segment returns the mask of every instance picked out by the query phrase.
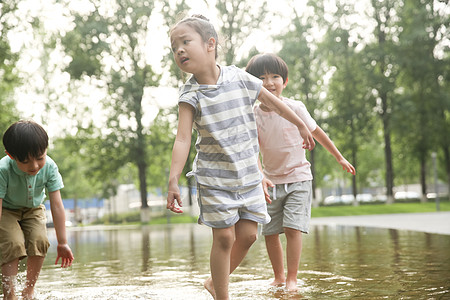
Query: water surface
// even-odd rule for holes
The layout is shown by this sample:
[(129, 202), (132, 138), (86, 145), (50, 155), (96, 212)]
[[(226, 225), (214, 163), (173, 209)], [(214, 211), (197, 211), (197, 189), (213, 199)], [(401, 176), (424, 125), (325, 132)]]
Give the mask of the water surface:
[[(299, 292), (289, 293), (282, 288), (275, 288), (268, 285), (272, 278), (272, 269), (266, 253), (263, 237), (258, 239), (241, 265), (230, 277), (230, 295), (232, 299), (434, 299), (450, 299), (450, 236), (406, 231), (357, 227), (343, 227), (313, 226), (310, 235), (303, 235), (303, 249), (299, 274)], [(72, 268), (62, 269), (54, 265), (56, 254), (56, 238), (53, 230), (49, 229), (51, 246), (36, 288), (36, 299), (212, 299), (203, 288), (203, 282), (209, 275), (209, 254), (212, 241), (211, 231), (208, 227), (195, 224), (108, 228), (107, 227), (73, 228), (68, 230), (69, 241), (75, 256)], [(22, 265), (18, 282), (24, 282), (25, 270)]]

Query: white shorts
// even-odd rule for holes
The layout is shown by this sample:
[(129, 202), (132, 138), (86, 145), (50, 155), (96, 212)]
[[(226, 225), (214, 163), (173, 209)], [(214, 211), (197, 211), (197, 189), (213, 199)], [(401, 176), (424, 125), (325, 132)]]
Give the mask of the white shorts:
[(213, 228), (227, 228), (232, 226), (237, 223), (240, 219), (245, 219), (257, 222), (263, 224), (267, 224), (270, 220), (267, 210), (263, 189), (261, 183), (257, 186), (237, 191), (232, 191), (224, 190), (198, 185), (198, 202), (200, 209), (199, 224), (204, 224)]

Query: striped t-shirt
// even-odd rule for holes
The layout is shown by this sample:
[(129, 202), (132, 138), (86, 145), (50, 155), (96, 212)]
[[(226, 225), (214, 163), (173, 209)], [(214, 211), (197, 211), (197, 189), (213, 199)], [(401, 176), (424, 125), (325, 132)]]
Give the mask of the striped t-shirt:
[(198, 84), (193, 76), (180, 89), (180, 97), (179, 102), (185, 102), (195, 107), (194, 126), (198, 133), (196, 144), (197, 154), (193, 166), (193, 170), (187, 175), (194, 175), (199, 184), (216, 188), (235, 191), (258, 185), (262, 179), (262, 175), (259, 170), (257, 162), (259, 151), (256, 122), (253, 110), (253, 106), (263, 85), (261, 80), (234, 66), (220, 66), (220, 75), (216, 85), (204, 85)]

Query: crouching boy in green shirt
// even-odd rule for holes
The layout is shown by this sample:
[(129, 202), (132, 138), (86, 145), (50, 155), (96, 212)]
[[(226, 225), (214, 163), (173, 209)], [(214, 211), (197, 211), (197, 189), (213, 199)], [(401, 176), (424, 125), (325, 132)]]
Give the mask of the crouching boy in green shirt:
[(48, 136), (45, 130), (39, 125), (32, 121), (18, 121), (10, 126), (3, 135), (3, 142), (7, 155), (0, 160), (0, 259), (4, 299), (17, 299), (15, 292), (15, 284), (19, 261), (27, 256), (27, 272), (26, 283), (22, 295), (23, 299), (32, 299), (34, 294), (34, 287), (42, 267), (49, 245), (46, 229), (46, 219), (44, 201), (46, 188), (49, 195), (51, 211), (58, 243), (56, 265), (61, 257), (63, 267), (70, 267), (74, 258), (70, 248), (67, 243), (65, 224), (65, 213), (60, 193), (63, 183), (56, 164), (51, 158), (47, 156)]

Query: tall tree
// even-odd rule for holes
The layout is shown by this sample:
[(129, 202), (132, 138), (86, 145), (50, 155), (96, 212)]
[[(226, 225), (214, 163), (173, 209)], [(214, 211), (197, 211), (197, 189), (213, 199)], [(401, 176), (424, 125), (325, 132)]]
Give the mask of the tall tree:
[(112, 1), (108, 2), (92, 0), (89, 4), (87, 13), (81, 13), (75, 12), (74, 29), (66, 34), (62, 41), (65, 51), (73, 59), (66, 69), (74, 80), (87, 76), (106, 84), (107, 97), (104, 106), (107, 112), (107, 119), (105, 125), (100, 134), (101, 141), (97, 157), (93, 162), (101, 172), (104, 177), (111, 178), (117, 170), (129, 161), (137, 166), (141, 199), (142, 222), (149, 220), (147, 197), (147, 173), (148, 161), (147, 146), (148, 142), (147, 137), (148, 130), (144, 125), (143, 120), (144, 112), (143, 103), (144, 89), (148, 86), (157, 86), (160, 76), (153, 71), (146, 61), (146, 47), (151, 46), (146, 44), (147, 38), (151, 31), (148, 26), (155, 2), (134, 0), (124, 1)]
[(393, 191), (394, 183), (394, 176), (391, 135), (392, 131), (391, 117), (393, 102), (395, 97), (394, 88), (398, 68), (393, 53), (393, 40), (397, 37), (398, 33), (395, 23), (395, 16), (399, 1), (393, 0), (371, 0), (372, 9), (370, 17), (374, 20), (376, 25), (374, 30), (375, 42), (365, 49), (368, 59), (366, 64), (370, 71), (369, 80), (369, 86), (373, 87), (373, 92), (375, 100), (374, 105), (381, 119), (383, 127), (384, 148), (385, 158), (385, 179), (387, 203), (393, 203), (394, 199)]
[(401, 136), (407, 139), (410, 146), (413, 150), (411, 154), (415, 156), (420, 165), (420, 181), (422, 189), (422, 200), (426, 202), (427, 186), (427, 165), (430, 160), (432, 151), (441, 152), (447, 175), (447, 180), (450, 188), (450, 139), (449, 118), (450, 98), (448, 94), (448, 73), (449, 51), (444, 45), (450, 38), (448, 7), (438, 1), (428, 0), (417, 1), (405, 0), (398, 12), (400, 19), (398, 24), (401, 29), (399, 36), (398, 58), (401, 68), (401, 74), (400, 83), (404, 89), (401, 95), (402, 102), (401, 107), (398, 111), (410, 125), (407, 131), (401, 132)]
[[(329, 132), (334, 134), (337, 140), (343, 141), (340, 146), (341, 150), (357, 170), (359, 169), (358, 153), (361, 149), (361, 145), (373, 134), (372, 116), (369, 104), (370, 95), (368, 94), (364, 78), (363, 57), (358, 50), (363, 43), (361, 36), (355, 29), (353, 22), (358, 14), (354, 8), (344, 1), (337, 1), (333, 19), (329, 18), (327, 23), (328, 29), (323, 42), (320, 46), (320, 53), (325, 56), (332, 72), (327, 95), (329, 116), (327, 122), (329, 126)], [(354, 197), (353, 205), (358, 205), (357, 196), (359, 191), (358, 186), (357, 176), (352, 176), (352, 193)], [(366, 182), (362, 177), (361, 184)]]

